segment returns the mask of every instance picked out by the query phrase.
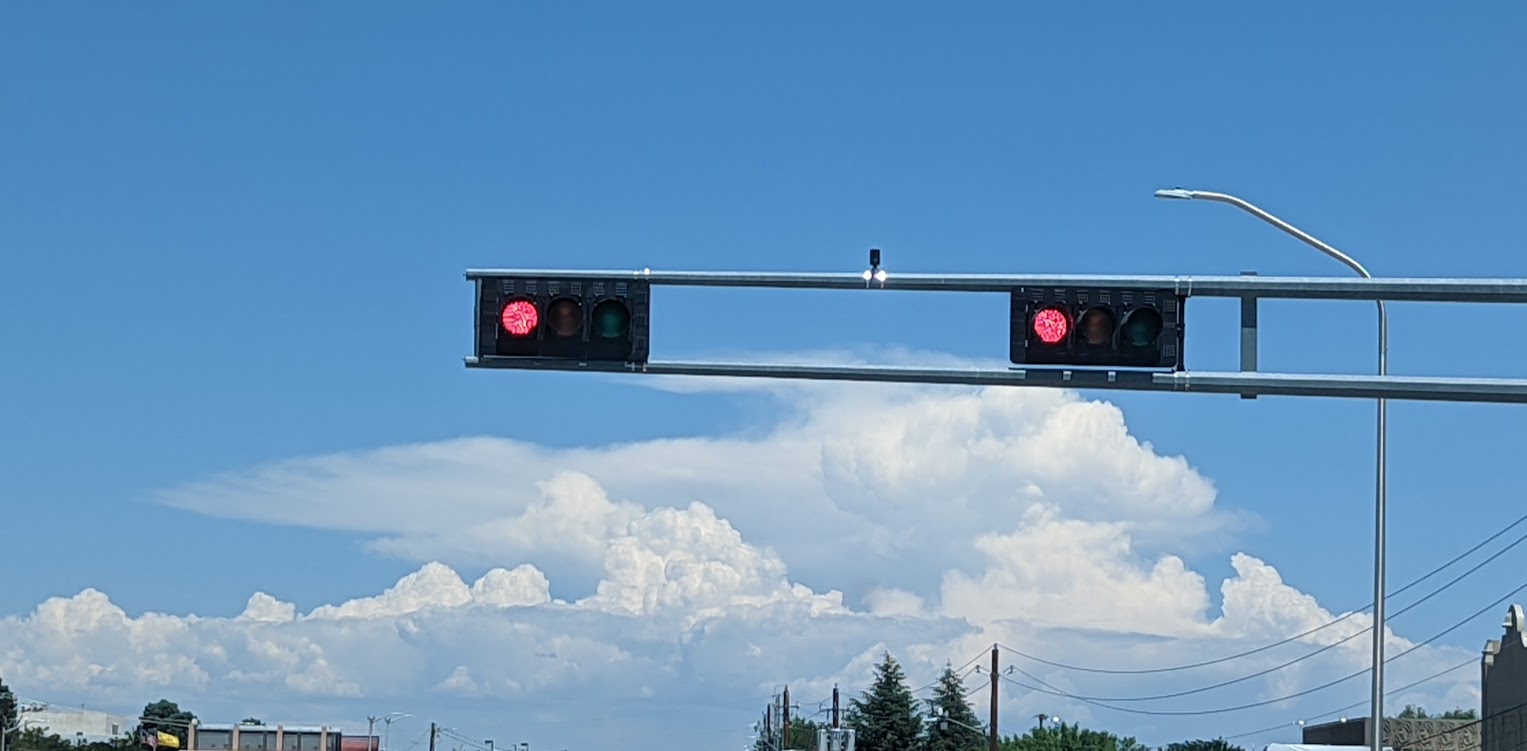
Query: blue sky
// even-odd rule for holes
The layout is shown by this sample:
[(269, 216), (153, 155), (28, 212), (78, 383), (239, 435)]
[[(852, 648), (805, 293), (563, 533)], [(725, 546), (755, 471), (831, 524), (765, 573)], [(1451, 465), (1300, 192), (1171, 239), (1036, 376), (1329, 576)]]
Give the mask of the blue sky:
[[(235, 616), (257, 589), (308, 609), (376, 593), (424, 562), (367, 547), (381, 533), (197, 513), (161, 502), (169, 489), (287, 459), (493, 434), (558, 449), (765, 431), (778, 414), (772, 397), (755, 392), (676, 393), (625, 380), (468, 371), (471, 291), (460, 272), (473, 266), (859, 271), (871, 246), (893, 271), (1340, 275), (1345, 269), (1230, 207), (1152, 200), (1155, 188), (1178, 186), (1240, 193), (1354, 255), (1379, 276), (1527, 276), (1519, 209), (1527, 181), (1520, 33), (1527, 11), (1516, 6), (1127, 4), (1056, 6), (983, 3), (946, 8), (860, 3), (762, 5), (671, 3), (81, 6), (13, 3), (0, 10), (0, 219), (4, 240), (0, 447), (0, 490), (12, 532), (0, 548), (0, 613), (25, 615), (45, 599), (97, 587), (126, 611)], [(1181, 455), (1218, 489), (1217, 506), (1255, 519), (1226, 534), (1181, 541), (1172, 549), (1217, 592), (1235, 551), (1251, 552), (1336, 613), (1366, 603), (1371, 592), (1372, 403), (1180, 395), (1088, 394), (1122, 408), (1130, 432), (1163, 456)], [(1004, 357), (1005, 298), (658, 289), (653, 356), (826, 351), (882, 345), (975, 358)], [(1391, 405), (1391, 582), (1403, 583), (1516, 518), (1520, 410), (1512, 406)], [(1494, 348), (1480, 326), (1520, 330), (1527, 318), (1516, 309), (1406, 304), (1392, 308), (1391, 371), (1404, 374), (1517, 375), (1527, 354)], [(1366, 303), (1265, 303), (1262, 366), (1281, 372), (1366, 372), (1373, 367), (1374, 316)], [(1236, 303), (1194, 299), (1188, 310), (1190, 367), (1234, 368)], [(1505, 592), (1507, 565), (1465, 581), (1412, 616), (1401, 633), (1421, 639)], [(1471, 651), (1497, 632), (1494, 610), (1444, 641)], [(821, 570), (800, 575), (816, 591), (864, 589)], [(588, 593), (552, 576), (552, 596), (575, 599)], [(451, 562), (469, 583), (491, 564)]]

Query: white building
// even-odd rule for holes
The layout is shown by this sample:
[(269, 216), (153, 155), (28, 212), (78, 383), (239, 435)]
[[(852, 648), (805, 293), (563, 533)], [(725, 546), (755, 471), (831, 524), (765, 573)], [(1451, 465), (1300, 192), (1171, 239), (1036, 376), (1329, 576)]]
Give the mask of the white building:
[(18, 708), (21, 729), (38, 728), (49, 734), (55, 734), (67, 741), (72, 741), (79, 744), (110, 740), (131, 733), (137, 724), (136, 718), (118, 714), (50, 705), (24, 705)]

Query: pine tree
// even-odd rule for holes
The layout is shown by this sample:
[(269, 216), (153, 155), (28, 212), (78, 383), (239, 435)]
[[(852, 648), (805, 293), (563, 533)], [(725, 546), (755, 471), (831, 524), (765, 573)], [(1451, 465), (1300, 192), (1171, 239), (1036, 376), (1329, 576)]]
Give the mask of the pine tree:
[(847, 725), (856, 731), (856, 750), (861, 751), (908, 751), (919, 747), (922, 739), (922, 717), (916, 700), (906, 682), (905, 674), (888, 651), (875, 670), (875, 679), (872, 687), (863, 694), (862, 698), (851, 699), (847, 714)]
[(925, 751), (983, 751), (986, 742), (980, 729), (981, 725), (973, 709), (965, 699), (965, 689), (962, 678), (947, 664), (934, 689), (934, 696), (929, 709), (934, 716), (930, 721), (924, 747)]

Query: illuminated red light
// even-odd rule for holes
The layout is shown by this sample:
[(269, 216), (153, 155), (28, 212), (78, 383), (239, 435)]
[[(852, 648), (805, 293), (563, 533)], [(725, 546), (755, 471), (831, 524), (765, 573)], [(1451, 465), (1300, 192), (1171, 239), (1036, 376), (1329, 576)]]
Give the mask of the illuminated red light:
[(530, 335), (535, 329), (539, 322), (539, 313), (536, 307), (532, 302), (525, 300), (516, 300), (508, 303), (502, 311), (501, 322), (504, 330), (512, 336), (521, 337)]
[(1062, 342), (1069, 332), (1070, 324), (1068, 316), (1061, 310), (1054, 308), (1047, 308), (1037, 312), (1034, 316), (1032, 323), (1032, 327), (1035, 334), (1044, 344), (1053, 345)]

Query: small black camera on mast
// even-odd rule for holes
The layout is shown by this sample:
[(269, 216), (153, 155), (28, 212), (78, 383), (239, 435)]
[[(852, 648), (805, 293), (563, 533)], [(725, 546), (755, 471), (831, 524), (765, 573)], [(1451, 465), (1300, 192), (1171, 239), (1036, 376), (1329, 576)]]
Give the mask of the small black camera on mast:
[(870, 288), (872, 280), (880, 283), (881, 287), (883, 288), (888, 275), (886, 271), (881, 268), (881, 253), (880, 249), (873, 248), (869, 250), (869, 268), (863, 272), (862, 276), (866, 283), (866, 288)]

